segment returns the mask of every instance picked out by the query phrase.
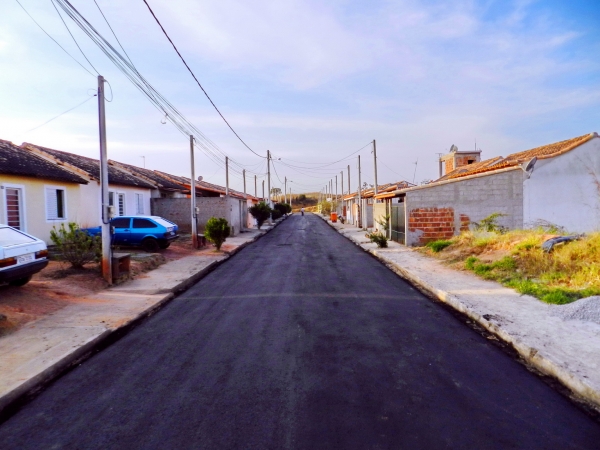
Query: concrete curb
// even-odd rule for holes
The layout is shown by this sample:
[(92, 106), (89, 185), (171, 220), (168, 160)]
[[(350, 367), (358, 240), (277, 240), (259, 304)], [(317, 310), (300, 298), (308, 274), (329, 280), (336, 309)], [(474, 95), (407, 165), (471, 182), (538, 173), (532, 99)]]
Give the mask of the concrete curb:
[(158, 311), (176, 297), (176, 295), (186, 290), (196, 283), (240, 251), (256, 241), (279, 225), (285, 218), (274, 222), (272, 226), (248, 241), (240, 245), (227, 254), (223, 259), (212, 262), (174, 287), (161, 298), (135, 316), (128, 319), (116, 328), (108, 329), (76, 348), (69, 354), (58, 360), (18, 386), (0, 397), (0, 423), (9, 417), (25, 403), (53, 381), (68, 371), (74, 366), (83, 362), (104, 346), (110, 345), (110, 340), (116, 337), (121, 337), (137, 326), (140, 322)]
[(386, 266), (421, 290), (432, 296), (468, 317), (480, 326), (512, 347), (526, 363), (540, 372), (557, 380), (570, 391), (577, 399), (600, 412), (600, 392), (584, 380), (545, 356), (518, 337), (506, 332), (502, 327), (487, 320), (481, 315), (460, 301), (459, 297), (436, 287), (424, 281), (420, 277), (403, 267), (387, 258), (377, 250), (364, 248), (361, 243), (356, 242), (327, 220), (319, 215), (323, 220), (340, 234), (365, 251), (371, 254), (383, 262)]

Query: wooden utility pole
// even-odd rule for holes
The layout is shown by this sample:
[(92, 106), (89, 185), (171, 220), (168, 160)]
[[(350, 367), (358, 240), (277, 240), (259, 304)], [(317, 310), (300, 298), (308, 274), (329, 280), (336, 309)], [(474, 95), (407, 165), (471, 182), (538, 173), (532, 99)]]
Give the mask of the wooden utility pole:
[(191, 208), (191, 217), (192, 241), (194, 249), (198, 248), (197, 218), (196, 209), (195, 174), (194, 151), (194, 140), (193, 135), (190, 135), (190, 148), (191, 182), (190, 186)]
[(109, 285), (112, 285), (112, 262), (111, 239), (111, 228), (110, 224), (111, 214), (111, 209), (109, 203), (109, 194), (108, 189), (109, 185), (108, 174), (108, 166), (105, 112), (104, 81), (103, 76), (98, 75), (98, 102), (99, 124), (100, 158), (100, 173), (101, 191), (102, 207), (101, 216), (102, 220), (101, 229), (102, 251), (102, 271), (103, 277)]

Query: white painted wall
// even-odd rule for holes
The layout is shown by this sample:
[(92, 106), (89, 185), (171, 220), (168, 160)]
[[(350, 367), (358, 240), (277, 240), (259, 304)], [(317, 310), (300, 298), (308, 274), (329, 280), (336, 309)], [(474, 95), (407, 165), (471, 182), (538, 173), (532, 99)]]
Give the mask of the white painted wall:
[(570, 232), (588, 232), (600, 230), (600, 138), (596, 137), (584, 144), (562, 155), (553, 158), (538, 160), (535, 166), (530, 178), (524, 181), (524, 220), (525, 226), (533, 226), (536, 221), (543, 220), (564, 227)]

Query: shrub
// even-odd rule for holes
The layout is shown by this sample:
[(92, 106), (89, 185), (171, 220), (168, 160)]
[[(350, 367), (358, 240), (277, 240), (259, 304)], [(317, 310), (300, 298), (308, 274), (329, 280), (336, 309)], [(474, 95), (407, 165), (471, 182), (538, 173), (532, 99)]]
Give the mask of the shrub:
[(100, 236), (92, 236), (81, 230), (77, 224), (71, 222), (65, 227), (64, 222), (58, 229), (54, 226), (50, 233), (51, 240), (56, 246), (60, 254), (60, 259), (69, 262), (73, 268), (82, 268), (84, 264), (99, 260), (102, 249)]
[(271, 218), (274, 220), (276, 220), (282, 217), (283, 216), (283, 212), (282, 214), (281, 210), (274, 208), (271, 212)]
[(497, 223), (499, 218), (507, 215), (497, 212), (491, 214), (479, 222), (473, 222), (473, 223), (477, 231), (496, 232), (501, 234), (508, 231), (507, 227), (502, 226)]
[(281, 214), (277, 217), (273, 216), (273, 219), (276, 219), (282, 216), (282, 215), (290, 213), (292, 209), (290, 205), (286, 203), (276, 203), (273, 208), (273, 212), (274, 214), (276, 210), (277, 211)]
[(332, 209), (332, 202), (324, 201), (318, 204), (320, 205), (322, 215), (328, 216), (331, 213)]
[(207, 239), (215, 244), (217, 250), (221, 250), (220, 249), (223, 243), (230, 234), (230, 229), (227, 219), (222, 218), (211, 217), (207, 222), (205, 227), (204, 234)]
[(427, 243), (426, 246), (430, 248), (434, 253), (437, 253), (441, 251), (451, 245), (452, 245), (452, 241), (446, 240), (435, 240), (437, 241), (432, 241)]
[(260, 228), (265, 221), (270, 217), (272, 209), (264, 202), (259, 203), (249, 208), (250, 214), (257, 220), (258, 228)]
[(372, 233), (367, 233), (366, 236), (372, 242), (376, 243), (377, 247), (381, 248), (385, 248), (388, 247), (387, 241), (388, 241), (386, 235), (380, 232), (374, 232)]

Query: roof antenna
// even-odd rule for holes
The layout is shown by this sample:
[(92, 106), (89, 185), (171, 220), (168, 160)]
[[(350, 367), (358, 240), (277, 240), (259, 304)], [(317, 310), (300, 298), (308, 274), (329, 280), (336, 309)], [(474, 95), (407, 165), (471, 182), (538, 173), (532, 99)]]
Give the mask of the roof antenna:
[(417, 160), (414, 164), (415, 164), (415, 168), (413, 176), (413, 183), (412, 181), (413, 185), (415, 180), (416, 174), (416, 173), (418, 162), (418, 157)]

